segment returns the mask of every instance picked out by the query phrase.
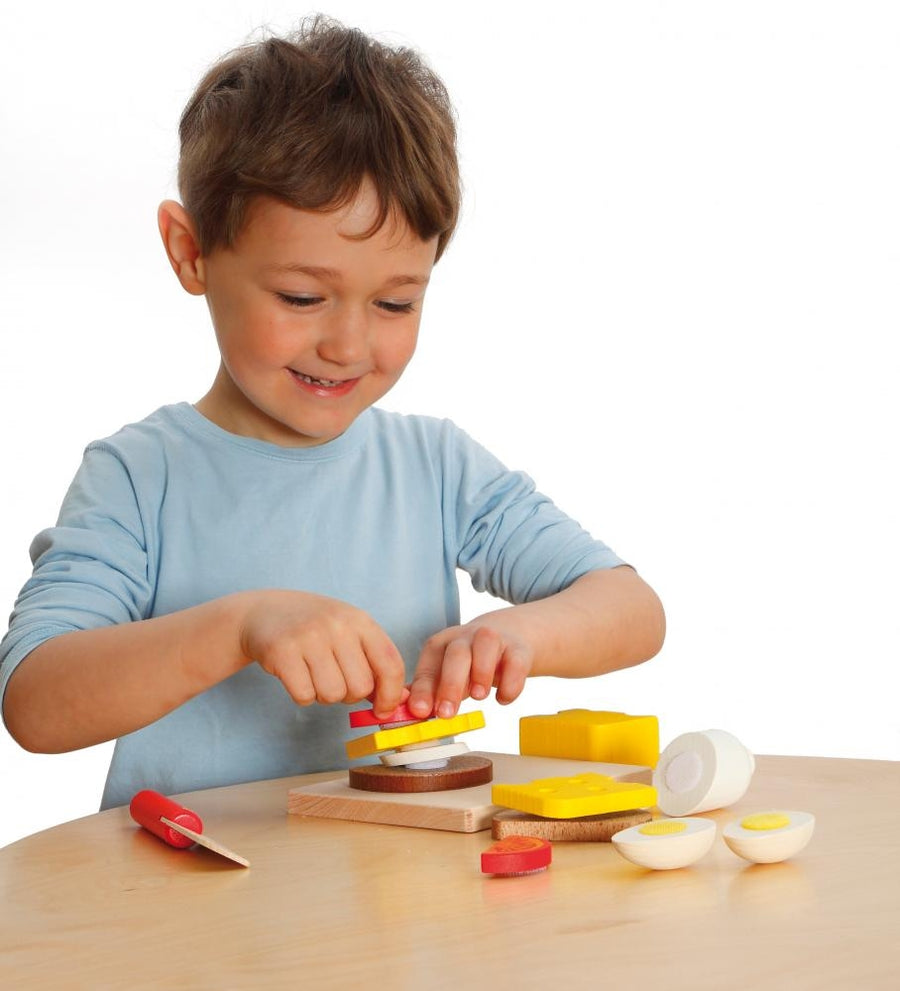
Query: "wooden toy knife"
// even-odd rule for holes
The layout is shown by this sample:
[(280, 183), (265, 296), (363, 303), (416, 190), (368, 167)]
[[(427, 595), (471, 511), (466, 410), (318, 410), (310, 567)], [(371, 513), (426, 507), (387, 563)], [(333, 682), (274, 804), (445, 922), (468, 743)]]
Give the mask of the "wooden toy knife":
[(197, 844), (244, 867), (250, 867), (250, 861), (209, 837), (202, 835), (203, 823), (198, 815), (159, 793), (151, 790), (143, 790), (135, 795), (130, 804), (130, 813), (133, 820), (174, 848), (184, 849)]

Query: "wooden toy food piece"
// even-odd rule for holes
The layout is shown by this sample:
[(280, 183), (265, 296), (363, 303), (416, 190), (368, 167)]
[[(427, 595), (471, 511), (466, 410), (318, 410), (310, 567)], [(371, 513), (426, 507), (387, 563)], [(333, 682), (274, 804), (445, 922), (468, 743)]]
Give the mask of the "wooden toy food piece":
[(536, 873), (546, 869), (552, 861), (552, 848), (549, 842), (539, 838), (519, 835), (515, 835), (496, 842), (481, 855), (481, 872), (497, 876), (515, 876)]
[(446, 766), (450, 759), (469, 752), (468, 746), (463, 743), (454, 742), (433, 746), (429, 743), (409, 745), (396, 752), (380, 754), (380, 760), (383, 765), (390, 767), (397, 767), (413, 765), (419, 769), (429, 769)]
[(484, 715), (479, 711), (460, 714), (449, 719), (430, 719), (411, 724), (377, 731), (366, 736), (350, 740), (345, 743), (345, 749), (348, 757), (353, 759), (376, 754), (380, 751), (396, 749), (405, 745), (441, 739), (472, 730), (485, 727)]
[(487, 783), (492, 780), (493, 766), (489, 759), (472, 755), (450, 758), (445, 768), (410, 770), (403, 766), (367, 765), (349, 769), (348, 773), (350, 787), (367, 791), (402, 793), (430, 792), (466, 788)]
[(554, 715), (536, 715), (521, 718), (519, 724), (519, 750), (522, 755), (543, 756), (655, 767), (659, 756), (659, 736), (658, 719), (654, 716), (633, 716), (618, 712), (572, 709), (561, 711)]
[(815, 819), (811, 813), (795, 811), (777, 811), (752, 814), (729, 824), (723, 829), (723, 839), (732, 851), (746, 860), (756, 863), (773, 863), (785, 860), (799, 852), (808, 844), (814, 831)]
[(658, 792), (658, 806), (667, 816), (687, 816), (728, 806), (739, 800), (746, 792), (755, 769), (755, 761), (751, 752), (733, 735), (722, 730), (713, 729), (702, 732), (688, 733), (678, 737), (665, 748), (654, 771), (653, 784)]
[[(412, 715), (403, 704), (391, 716), (388, 723), (378, 722), (380, 729), (367, 736), (348, 741), (345, 746), (348, 757), (355, 758), (386, 751), (393, 751), (380, 754), (381, 765), (351, 768), (348, 773), (349, 787), (360, 790), (399, 793), (432, 792), (467, 788), (491, 782), (493, 773), (491, 761), (485, 758), (468, 756), (468, 747), (452, 739), (456, 734), (484, 727), (484, 715), (478, 711), (458, 715), (449, 719), (434, 718), (411, 721), (403, 717)], [(376, 718), (369, 712), (350, 713), (351, 725), (365, 725)]]
[(353, 711), (348, 714), (350, 726), (354, 728), (377, 726), (384, 726), (395, 723), (422, 722), (421, 718), (410, 711), (404, 702), (386, 718), (376, 718), (373, 708)]
[(716, 826), (714, 821), (700, 818), (663, 818), (647, 824), (626, 829), (612, 836), (612, 845), (624, 858), (637, 865), (658, 870), (676, 869), (692, 864), (709, 852), (716, 838)]
[(644, 810), (636, 810), (585, 816), (568, 819), (553, 819), (509, 809), (505, 809), (495, 814), (492, 820), (492, 835), (495, 840), (517, 835), (536, 837), (550, 841), (571, 842), (609, 842), (614, 834), (632, 826), (643, 824), (652, 820), (651, 812)]
[(602, 774), (586, 773), (572, 776), (538, 779), (526, 784), (495, 784), (492, 789), (492, 800), (494, 804), (549, 818), (570, 818), (631, 810), (655, 805), (657, 797), (655, 788), (643, 784), (619, 781)]

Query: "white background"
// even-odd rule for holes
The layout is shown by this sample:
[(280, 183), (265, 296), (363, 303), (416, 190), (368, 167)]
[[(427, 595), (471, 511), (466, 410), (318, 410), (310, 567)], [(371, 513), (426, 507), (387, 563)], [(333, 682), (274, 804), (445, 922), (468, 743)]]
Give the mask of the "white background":
[[(516, 750), (519, 716), (574, 706), (659, 714), (663, 744), (682, 732), (721, 726), (760, 752), (900, 759), (896, 698), (898, 533), (896, 339), (900, 253), (900, 16), (889, 2), (444, 3), (332, 2), (327, 11), (384, 38), (421, 48), (446, 81), (457, 105), (466, 195), (462, 228), (431, 282), (419, 354), (385, 406), (452, 417), (512, 466), (525, 468), (558, 503), (637, 566), (665, 600), (670, 630), (662, 655), (642, 667), (585, 682), (534, 681), (512, 708), (484, 705), (489, 728), (467, 742), (482, 749)], [(0, 601), (8, 611), (29, 572), (28, 543), (54, 516), (85, 444), (168, 402), (200, 398), (217, 367), (204, 302), (183, 294), (167, 266), (154, 225), (157, 202), (174, 193), (177, 118), (205, 66), (262, 24), (286, 29), (307, 11), (293, 3), (157, 1), (149, 6), (88, 2), (23, 4), (6, 32), (2, 76), (0, 417), (4, 458), (0, 521)], [(27, 755), (0, 735), (0, 843), (97, 809), (109, 747), (63, 756)], [(485, 607), (470, 593), (466, 615)]]

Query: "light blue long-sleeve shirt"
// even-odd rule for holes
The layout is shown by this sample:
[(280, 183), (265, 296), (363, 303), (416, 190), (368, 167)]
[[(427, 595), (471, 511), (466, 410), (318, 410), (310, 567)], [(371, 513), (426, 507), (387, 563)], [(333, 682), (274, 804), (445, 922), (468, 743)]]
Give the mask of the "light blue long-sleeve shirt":
[[(586, 572), (623, 563), (537, 491), (527, 475), (511, 471), (449, 421), (368, 409), (340, 438), (312, 448), (286, 448), (230, 434), (184, 403), (166, 407), (90, 447), (63, 503), (57, 525), (38, 534), (31, 547), (34, 573), (21, 592), (0, 648), (0, 699), (13, 669), (40, 643), (62, 633), (165, 615), (245, 588), (299, 589), (344, 600), (368, 612), (398, 646), (411, 676), (426, 638), (460, 620), (456, 569), (468, 571), (475, 587), (517, 604), (558, 592)], [(124, 804), (142, 787), (168, 793), (347, 766), (343, 743), (350, 734), (345, 705), (297, 707), (278, 680), (252, 664), (153, 723), (116, 741), (101, 808)]]

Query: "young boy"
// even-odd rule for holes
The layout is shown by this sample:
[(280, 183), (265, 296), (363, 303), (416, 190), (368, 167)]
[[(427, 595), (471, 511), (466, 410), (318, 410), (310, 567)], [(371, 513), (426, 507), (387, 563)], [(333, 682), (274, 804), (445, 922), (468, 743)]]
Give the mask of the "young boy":
[[(101, 807), (124, 804), (142, 787), (168, 793), (345, 766), (346, 705), (371, 697), (377, 714), (388, 715), (404, 697), (419, 716), (453, 716), (464, 698), (484, 699), (493, 685), (501, 704), (517, 698), (528, 676), (587, 677), (640, 662), (659, 651), (665, 626), (658, 598), (636, 573), (537, 492), (527, 476), (509, 471), (450, 422), (383, 412), (373, 406), (397, 382), (414, 350), (430, 271), (454, 233), (460, 197), (452, 110), (442, 84), (412, 51), (392, 49), (320, 17), (289, 39), (271, 39), (230, 54), (206, 75), (182, 116), (179, 188), (184, 203), (163, 202), (158, 221), (169, 260), (184, 290), (206, 296), (222, 361), (211, 388), (197, 403), (168, 406), (88, 448), (54, 527), (39, 533), (32, 546), (34, 573), (21, 593), (0, 651), (4, 720), (13, 737), (29, 751), (61, 752), (117, 738)], [(467, 570), (474, 584), (515, 604), (460, 625), (456, 568)]]

